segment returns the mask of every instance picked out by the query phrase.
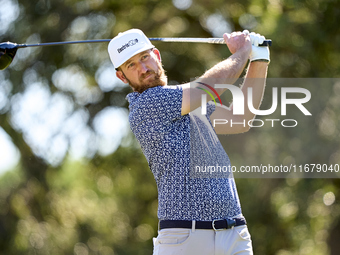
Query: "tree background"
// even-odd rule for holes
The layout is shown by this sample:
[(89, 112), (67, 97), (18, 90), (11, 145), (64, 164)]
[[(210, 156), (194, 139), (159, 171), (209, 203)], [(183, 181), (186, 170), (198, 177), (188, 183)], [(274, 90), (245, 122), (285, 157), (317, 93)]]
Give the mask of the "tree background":
[[(117, 80), (108, 56), (106, 43), (20, 49), (10, 68), (0, 72), (0, 125), (15, 147), (19, 156), (18, 164), (0, 177), (0, 254), (152, 254), (152, 237), (157, 236), (157, 188), (145, 159), (127, 124), (128, 104), (124, 97), (131, 89)], [(224, 32), (246, 29), (260, 33), (273, 40), (268, 78), (338, 78), (340, 67), (340, 30), (337, 23), (340, 12), (340, 1), (256, 0), (247, 1), (195, 0), (158, 1), (154, 0), (108, 1), (98, 0), (30, 1), (0, 0), (2, 8), (0, 12), (0, 41), (23, 43), (112, 38), (120, 32), (132, 28), (140, 28), (150, 37), (221, 37)], [(255, 254), (293, 255), (298, 254), (339, 254), (340, 223), (339, 178), (241, 178), (236, 180), (243, 210), (252, 236)], [(279, 165), (284, 159), (293, 162), (340, 164), (339, 130), (340, 110), (340, 83), (336, 81), (330, 84), (321, 84), (310, 92), (320, 99), (320, 105), (313, 106), (313, 121), (310, 128), (293, 133), (284, 129), (253, 129), (248, 133), (227, 138), (233, 148), (227, 149), (233, 164), (240, 165), (243, 158), (250, 158), (254, 164), (259, 164), (269, 156)], [(154, 43), (161, 52), (163, 63), (171, 84), (186, 83), (212, 66), (231, 54), (224, 45)], [(294, 159), (285, 157), (288, 152), (294, 154)]]

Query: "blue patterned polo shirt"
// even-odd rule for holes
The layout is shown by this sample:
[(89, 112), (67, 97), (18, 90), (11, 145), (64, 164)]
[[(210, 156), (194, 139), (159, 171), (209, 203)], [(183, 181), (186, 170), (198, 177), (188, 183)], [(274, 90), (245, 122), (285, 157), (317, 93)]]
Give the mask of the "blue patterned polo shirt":
[(141, 93), (134, 92), (127, 95), (130, 110), (129, 117), (130, 126), (140, 145), (156, 181), (158, 190), (158, 219), (163, 220), (194, 220), (208, 221), (241, 215), (241, 208), (233, 176), (203, 175), (193, 175), (194, 168), (213, 165), (230, 166), (230, 161), (211, 124), (209, 117), (215, 109), (215, 104), (207, 103), (207, 115), (202, 115), (194, 111), (181, 117), (182, 91), (181, 86), (158, 86), (147, 90)]

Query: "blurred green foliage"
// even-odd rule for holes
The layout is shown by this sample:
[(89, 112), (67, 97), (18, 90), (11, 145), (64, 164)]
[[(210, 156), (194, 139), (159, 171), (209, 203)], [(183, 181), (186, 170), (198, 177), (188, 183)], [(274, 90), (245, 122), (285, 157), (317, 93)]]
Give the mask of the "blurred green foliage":
[[(107, 143), (119, 142), (119, 149), (103, 155), (96, 143), (101, 136), (95, 127), (96, 117), (107, 107), (128, 108), (124, 97), (131, 89), (107, 78), (101, 83), (100, 76), (106, 70), (111, 70), (105, 43), (20, 49), (11, 67), (0, 73), (0, 86), (7, 99), (0, 103), (0, 126), (9, 135), (21, 155), (17, 168), (0, 177), (0, 254), (152, 254), (152, 237), (157, 236), (157, 187), (143, 155), (132, 134), (128, 132), (121, 142), (118, 138)], [(120, 32), (134, 27), (142, 29), (149, 37), (221, 37), (223, 32), (247, 29), (260, 33), (273, 40), (268, 77), (307, 78), (338, 78), (340, 67), (340, 30), (337, 23), (340, 12), (340, 1), (258, 0), (245, 1), (197, 0), (174, 1), (139, 0), (123, 1), (111, 0), (22, 1), (8, 0), (16, 6), (16, 19), (0, 35), (0, 40), (24, 43), (111, 38)], [(297, 254), (330, 255), (340, 254), (340, 230), (339, 179), (318, 179), (289, 178), (285, 179), (236, 179), (244, 215), (247, 219), (252, 236), (255, 254), (293, 255)], [(331, 84), (315, 90), (311, 95), (330, 95), (329, 101), (315, 107), (312, 116), (321, 121), (310, 129), (302, 130), (293, 139), (291, 131), (284, 130), (252, 130), (246, 134), (227, 137), (231, 146), (227, 150), (233, 164), (240, 165), (246, 156), (258, 163), (269, 156), (280, 162), (287, 157), (284, 153), (288, 151), (305, 162), (340, 163), (339, 130), (340, 115), (339, 84)], [(161, 51), (163, 63), (171, 84), (186, 82), (197, 76), (230, 54), (225, 46), (199, 44), (154, 43)], [(29, 121), (28, 116), (15, 117), (26, 105), (20, 106), (19, 102), (33, 85), (38, 83), (52, 103), (61, 98), (67, 103), (66, 117), (51, 125), (52, 132), (41, 149), (23, 126)], [(83, 125), (86, 132), (80, 134), (84, 151), (82, 159), (75, 160), (70, 156), (74, 139)], [(62, 144), (57, 139), (67, 125), (67, 120), (75, 116), (82, 116), (67, 134), (62, 135)], [(53, 152), (65, 151), (57, 158)], [(105, 88), (105, 82), (113, 85)], [(89, 134), (87, 139), (81, 134)]]

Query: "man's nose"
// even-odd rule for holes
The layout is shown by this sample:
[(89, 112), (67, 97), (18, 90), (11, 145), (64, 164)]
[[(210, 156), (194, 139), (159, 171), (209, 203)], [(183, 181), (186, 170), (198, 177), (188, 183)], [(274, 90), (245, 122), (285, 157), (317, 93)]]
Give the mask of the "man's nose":
[(145, 64), (145, 63), (141, 62), (139, 65), (141, 74), (142, 73), (145, 73), (149, 70)]

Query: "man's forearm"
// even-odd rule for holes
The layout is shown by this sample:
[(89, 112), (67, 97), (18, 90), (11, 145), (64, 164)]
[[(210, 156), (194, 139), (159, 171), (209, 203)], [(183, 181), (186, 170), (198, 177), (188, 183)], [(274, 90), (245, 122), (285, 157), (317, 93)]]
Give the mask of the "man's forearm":
[[(222, 107), (217, 107), (216, 111), (210, 116), (211, 122), (215, 119), (226, 119), (231, 120), (236, 123), (242, 122), (247, 123), (256, 116), (249, 110), (248, 105), (248, 88), (252, 87), (252, 93), (253, 105), (255, 109), (259, 109), (263, 97), (266, 79), (268, 63), (264, 62), (251, 62), (249, 65), (244, 82), (242, 86), (242, 90), (244, 97), (244, 115), (233, 115), (233, 103), (230, 108)], [(233, 134), (247, 132), (251, 128), (247, 125), (242, 126), (242, 125), (218, 125), (214, 127), (217, 134)]]
[[(217, 64), (203, 74), (200, 78), (204, 79), (204, 82), (209, 83), (209, 85), (213, 86), (216, 84), (232, 84), (239, 78), (243, 71), (247, 63), (249, 54), (247, 51), (238, 51), (229, 57), (225, 60)], [(216, 89), (216, 90), (220, 96), (226, 89)]]
[[(198, 79), (193, 82), (182, 85), (183, 92), (182, 101), (182, 105), (181, 114), (183, 115), (188, 113), (201, 106), (201, 98), (202, 94), (206, 94), (200, 89), (195, 88), (201, 84), (198, 82), (203, 82), (215, 88), (215, 84), (233, 84), (241, 74), (244, 69), (247, 62), (252, 49), (251, 44), (249, 37), (243, 33), (239, 32), (235, 32), (229, 35), (225, 33), (223, 36), (226, 43), (229, 49), (232, 54), (229, 58), (219, 63), (207, 71)], [(221, 95), (226, 89), (216, 89), (217, 94)]]
[(245, 98), (245, 115), (246, 119), (250, 119), (254, 118), (255, 115), (249, 111), (247, 103), (248, 101), (248, 88), (251, 87), (252, 89), (252, 97), (253, 107), (258, 110), (260, 106), (262, 101), (265, 87), (267, 74), (268, 64), (269, 63), (261, 61), (257, 61), (255, 62), (251, 62), (246, 73), (244, 84), (242, 86), (242, 90), (244, 95), (246, 95)]

